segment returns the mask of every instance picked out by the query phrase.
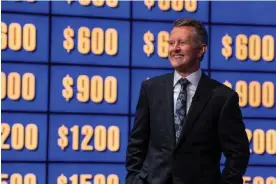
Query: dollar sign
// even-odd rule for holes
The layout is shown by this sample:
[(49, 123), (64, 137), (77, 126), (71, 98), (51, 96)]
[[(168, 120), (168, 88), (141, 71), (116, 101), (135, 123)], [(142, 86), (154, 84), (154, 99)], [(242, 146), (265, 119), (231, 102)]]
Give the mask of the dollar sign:
[(63, 151), (68, 145), (68, 136), (67, 138), (68, 132), (68, 128), (63, 125), (58, 129), (58, 134), (60, 138), (58, 140), (58, 144), (61, 148)]
[(222, 50), (222, 54), (225, 58), (226, 59), (228, 60), (229, 57), (232, 56), (232, 49), (231, 45), (232, 43), (232, 39), (227, 33), (222, 39), (222, 43), (224, 47)]
[(226, 80), (223, 84), (232, 89), (232, 84), (228, 81)]
[(62, 83), (63, 81), (63, 85), (65, 89), (62, 90), (62, 94), (64, 98), (65, 98), (67, 102), (73, 97), (73, 91), (72, 87), (73, 83), (73, 79), (74, 78), (70, 77), (71, 76), (67, 74), (65, 78), (64, 76)]
[(73, 0), (67, 0), (68, 4), (72, 4), (70, 3), (75, 1)]
[(155, 4), (154, 0), (144, 0), (144, 4), (149, 8), (147, 9), (151, 9), (154, 5)]
[(74, 48), (74, 40), (72, 39), (74, 36), (74, 31), (71, 27), (70, 29), (70, 26), (67, 26), (67, 28), (65, 28), (63, 33), (65, 40), (63, 41), (63, 45), (64, 49), (66, 49), (68, 53)]
[(146, 44), (144, 45), (143, 49), (145, 53), (146, 53), (148, 57), (153, 53), (154, 49), (154, 47), (152, 41), (154, 41), (154, 35), (149, 31), (147, 31), (144, 35), (144, 40)]
[(149, 78), (151, 77), (147, 77), (144, 81), (151, 79)]
[(68, 182), (67, 177), (66, 177), (62, 174), (58, 177), (57, 182), (57, 184), (67, 184)]
[(68, 4), (71, 4), (72, 0), (67, 0)]

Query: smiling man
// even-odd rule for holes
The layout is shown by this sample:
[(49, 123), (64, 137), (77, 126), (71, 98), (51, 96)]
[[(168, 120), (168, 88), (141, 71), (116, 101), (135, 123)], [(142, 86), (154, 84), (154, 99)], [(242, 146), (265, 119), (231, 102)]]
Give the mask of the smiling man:
[[(129, 138), (129, 142), (127, 150), (126, 167), (127, 171), (126, 182), (128, 184), (240, 184), (244, 183), (242, 177), (246, 170), (249, 159), (249, 143), (246, 133), (241, 111), (239, 105), (239, 98), (237, 93), (233, 90), (205, 75), (200, 68), (200, 64), (206, 52), (208, 44), (208, 37), (207, 32), (202, 24), (196, 20), (186, 19), (178, 19), (174, 24), (168, 41), (169, 45), (169, 60), (172, 66), (175, 70), (174, 72), (152, 78), (143, 82), (141, 86), (140, 94), (136, 110), (134, 125)], [(225, 166), (222, 172), (220, 172), (220, 161), (222, 152), (226, 158)]]

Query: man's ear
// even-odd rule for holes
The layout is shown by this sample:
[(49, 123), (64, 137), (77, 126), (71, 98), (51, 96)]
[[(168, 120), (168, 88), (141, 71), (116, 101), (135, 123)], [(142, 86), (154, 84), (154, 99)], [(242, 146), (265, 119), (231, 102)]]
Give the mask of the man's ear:
[(205, 54), (207, 50), (207, 45), (205, 44), (201, 44), (200, 48), (198, 49), (200, 49), (198, 55), (198, 56), (200, 59), (202, 61)]

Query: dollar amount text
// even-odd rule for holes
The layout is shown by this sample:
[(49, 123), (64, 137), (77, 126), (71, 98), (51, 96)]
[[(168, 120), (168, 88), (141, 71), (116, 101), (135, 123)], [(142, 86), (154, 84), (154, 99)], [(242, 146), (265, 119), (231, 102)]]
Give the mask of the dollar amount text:
[[(38, 128), (36, 124), (27, 124), (25, 128), (21, 123), (16, 123), (11, 126), (9, 124), (5, 123), (1, 123), (1, 149), (6, 150), (10, 150), (12, 146), (13, 150), (21, 150), (25, 148), (29, 150), (33, 150), (37, 149), (38, 145)], [(10, 145), (6, 143), (7, 140), (10, 135), (11, 137), (11, 143)]]
[(260, 176), (253, 177), (247, 176), (243, 176), (243, 184), (275, 184), (276, 182), (276, 178), (272, 176), (265, 178), (264, 178)]
[[(168, 57), (168, 45), (169, 33), (166, 31), (161, 31), (158, 33), (157, 40), (157, 53), (159, 57), (164, 58)], [(147, 31), (144, 35), (144, 39), (145, 45), (144, 43), (143, 49), (145, 53), (148, 57), (154, 53), (155, 49), (153, 42), (155, 41), (155, 39), (154, 34), (149, 31)]]
[(81, 174), (79, 175), (75, 174), (69, 177), (69, 180), (66, 176), (62, 174), (58, 177), (57, 182), (57, 184), (92, 184), (89, 180), (93, 180), (93, 184), (117, 184), (121, 183), (119, 182), (119, 178), (117, 175), (113, 174), (108, 175), (107, 177), (102, 174), (97, 174), (93, 176), (92, 174)]
[[(89, 80), (89, 77), (85, 75), (79, 75), (77, 79), (77, 98), (79, 102), (88, 102), (89, 98), (92, 102), (96, 103), (100, 103), (104, 100), (108, 103), (114, 103), (117, 99), (117, 80), (114, 76), (109, 76), (104, 79), (100, 76), (96, 75), (90, 78)], [(62, 84), (63, 82), (64, 89), (62, 90), (62, 94), (64, 98), (68, 101), (73, 97), (73, 89), (72, 87), (74, 83), (73, 78), (69, 76), (71, 75), (66, 75), (63, 79)]]
[[(117, 0), (78, 0), (80, 5), (85, 6), (90, 6), (91, 4), (97, 7), (103, 7), (105, 4), (105, 2), (107, 6), (113, 8), (119, 7), (118, 6), (119, 1)], [(70, 4), (75, 1), (73, 0), (67, 0), (68, 4)]]
[[(2, 173), (1, 176), (1, 184), (37, 184), (37, 179), (35, 175), (31, 173), (27, 173), (26, 175), (22, 176), (21, 174), (17, 173), (15, 173), (9, 176), (8, 174), (4, 173)], [(9, 180), (9, 182), (8, 182), (4, 180)]]
[[(274, 37), (271, 35), (266, 35), (261, 38), (259, 35), (252, 34), (254, 35), (248, 36), (243, 34), (239, 34), (236, 36), (235, 43), (235, 54), (237, 59), (243, 61), (249, 58), (250, 60), (254, 61), (258, 61), (261, 59), (268, 62), (273, 61), (275, 56), (275, 48)], [(223, 49), (222, 47), (222, 55), (227, 59), (232, 56), (233, 53), (232, 48), (233, 41), (232, 37), (227, 34), (222, 38)]]
[(37, 40), (36, 36), (37, 32), (35, 25), (31, 24), (25, 24), (22, 29), (22, 26), (18, 23), (12, 23), (8, 25), (6, 23), (2, 22), (1, 23), (1, 50), (5, 50), (5, 49), (9, 48), (10, 50), (17, 51), (21, 50), (23, 48), (25, 51), (32, 52), (36, 49), (37, 45)]
[[(77, 45), (78, 51), (82, 54), (87, 54), (91, 52), (96, 55), (101, 55), (105, 52), (108, 55), (113, 56), (117, 54), (118, 50), (118, 34), (117, 30), (113, 28), (109, 28), (105, 31), (101, 28), (96, 27), (92, 29), (92, 31), (87, 27), (81, 27), (78, 29), (77, 40)], [(63, 42), (63, 46), (64, 48), (68, 53), (75, 49), (75, 42), (73, 38), (75, 37), (75, 33), (73, 29), (69, 26), (65, 28), (63, 34), (65, 39)]]
[[(237, 81), (235, 85), (235, 89), (239, 96), (239, 103), (240, 107), (246, 107), (244, 106), (249, 105), (252, 107), (257, 108), (261, 106), (259, 105), (262, 105), (267, 108), (270, 108), (274, 106), (275, 101), (274, 96), (275, 92), (274, 83), (269, 81), (267, 81), (262, 84), (259, 83), (261, 82), (256, 81), (252, 81), (248, 83), (246, 81), (240, 80), (238, 81)], [(225, 81), (224, 84), (232, 89), (232, 85), (229, 81)]]
[(197, 1), (195, 0), (190, 0), (186, 1), (182, 0), (172, 0), (174, 1), (161, 0), (155, 1), (157, 0), (144, 0), (144, 3), (147, 8), (150, 9), (155, 6), (155, 3), (157, 3), (160, 10), (165, 11), (167, 11), (171, 9), (174, 11), (179, 12), (185, 10), (189, 12), (195, 12), (197, 9)]
[(7, 97), (12, 100), (19, 100), (20, 97), (27, 101), (31, 101), (34, 99), (35, 95), (35, 87), (36, 89), (35, 77), (33, 73), (25, 73), (21, 76), (20, 74), (16, 72), (12, 72), (8, 74), (8, 76), (3, 72), (1, 72), (1, 100), (5, 99)]
[(250, 129), (246, 129), (246, 131), (249, 141), (253, 143), (253, 151), (251, 148), (250, 152), (254, 151), (255, 154), (259, 154), (260, 155), (265, 153), (265, 152), (271, 155), (275, 155), (276, 153), (276, 130), (271, 129), (265, 132), (265, 131), (261, 129), (257, 129), (252, 132)]
[[(59, 139), (58, 140), (58, 144), (61, 148), (63, 150), (68, 147), (69, 143), (69, 141), (71, 141), (72, 147), (73, 150), (92, 151), (94, 148), (97, 151), (104, 151), (108, 149), (109, 151), (114, 152), (118, 151), (120, 147), (120, 131), (118, 127), (116, 126), (111, 126), (107, 128), (105, 126), (99, 125), (94, 128), (93, 127), (89, 125), (85, 125), (81, 127), (77, 125), (74, 126), (70, 128), (70, 133), (66, 126), (62, 125), (58, 130)], [(89, 145), (89, 143), (94, 135), (94, 147), (93, 149), (93, 145)], [(73, 134), (71, 140), (68, 140), (69, 138), (68, 139), (69, 134)], [(83, 138), (80, 142), (80, 136), (83, 136)]]
[(37, 1), (35, 0), (18, 0), (14, 2), (20, 2), (24, 1), (32, 3)]

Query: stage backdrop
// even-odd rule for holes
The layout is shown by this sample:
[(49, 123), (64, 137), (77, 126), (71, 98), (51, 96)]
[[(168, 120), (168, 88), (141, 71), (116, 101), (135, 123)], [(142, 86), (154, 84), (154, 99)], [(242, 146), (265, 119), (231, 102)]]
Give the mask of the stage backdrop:
[[(128, 135), (131, 130), (141, 83), (148, 78), (172, 71), (168, 60), (167, 39), (174, 20), (181, 17), (193, 18), (202, 21), (208, 30), (210, 45), (201, 66), (206, 74), (232, 88), (238, 92), (250, 145), (251, 158), (249, 167), (244, 177), (245, 183), (260, 184), (276, 184), (276, 109), (275, 105), (276, 63), (275, 55), (276, 19), (275, 2), (247, 2), (161, 1), (157, 2), (150, 0), (135, 2), (112, 0), (108, 1), (92, 0), (54, 2), (27, 0), (12, 2), (2, 2), (1, 42), (2, 60), (1, 87), (2, 117), (1, 124), (2, 184), (124, 184), (126, 172), (124, 167)], [(224, 164), (224, 158), (222, 158), (221, 169)]]

